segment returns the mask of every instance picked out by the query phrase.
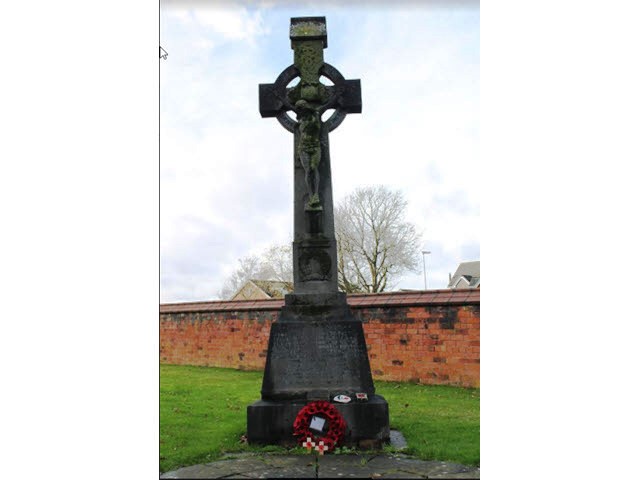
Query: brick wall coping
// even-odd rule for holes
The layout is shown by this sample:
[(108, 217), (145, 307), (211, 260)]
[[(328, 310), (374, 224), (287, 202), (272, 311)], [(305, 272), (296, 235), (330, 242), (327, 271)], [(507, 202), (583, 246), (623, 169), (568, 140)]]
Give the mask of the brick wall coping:
[[(349, 306), (357, 308), (396, 306), (401, 306), (464, 304), (480, 304), (480, 289), (475, 287), (470, 289), (445, 289), (421, 291), (389, 292), (370, 294), (349, 294), (347, 300)], [(284, 299), (270, 299), (268, 300), (216, 301), (186, 302), (160, 304), (160, 313), (172, 313), (214, 311), (276, 310), (280, 309), (284, 304)]]

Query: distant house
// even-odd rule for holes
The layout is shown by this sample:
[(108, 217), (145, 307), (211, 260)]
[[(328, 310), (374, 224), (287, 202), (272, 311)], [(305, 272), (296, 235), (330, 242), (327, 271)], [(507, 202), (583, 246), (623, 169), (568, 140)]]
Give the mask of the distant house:
[(272, 281), (262, 280), (248, 280), (236, 293), (230, 300), (258, 300), (278, 298), (284, 298), (284, 295), (293, 292), (293, 283), (291, 282)]
[(468, 262), (461, 262), (453, 276), (450, 275), (450, 280), (447, 288), (480, 288), (480, 261), (472, 261)]

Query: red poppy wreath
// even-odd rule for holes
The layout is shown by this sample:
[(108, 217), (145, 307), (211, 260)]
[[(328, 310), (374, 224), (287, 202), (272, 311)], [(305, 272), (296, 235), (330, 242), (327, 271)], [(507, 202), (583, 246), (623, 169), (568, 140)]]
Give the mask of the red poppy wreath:
[[(308, 404), (300, 410), (294, 422), (293, 429), (294, 436), (298, 438), (298, 443), (309, 449), (314, 445), (321, 454), (325, 451), (330, 452), (340, 443), (344, 436), (346, 428), (346, 423), (344, 419), (337, 409), (330, 403), (326, 401), (316, 401)], [(318, 416), (322, 417), (328, 421), (329, 425), (324, 436), (315, 436), (310, 427), (311, 421), (314, 416)]]

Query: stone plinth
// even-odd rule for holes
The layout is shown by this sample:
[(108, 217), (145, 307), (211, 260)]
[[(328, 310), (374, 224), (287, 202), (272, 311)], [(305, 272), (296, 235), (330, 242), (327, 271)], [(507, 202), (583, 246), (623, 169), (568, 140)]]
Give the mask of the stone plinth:
[[(279, 444), (285, 445), (296, 443), (293, 434), (293, 423), (298, 413), (308, 402), (319, 400), (332, 401), (335, 396), (342, 394), (350, 396), (353, 402), (346, 404), (333, 402), (348, 423), (343, 444), (357, 446), (360, 442), (369, 441), (379, 444), (389, 439), (388, 403), (382, 397), (375, 394), (362, 324), (350, 311), (344, 293), (337, 292), (330, 294), (297, 294), (287, 295), (278, 320), (272, 325), (261, 393), (263, 398), (248, 407), (248, 441), (252, 443)], [(357, 402), (355, 393), (366, 393), (369, 401)]]

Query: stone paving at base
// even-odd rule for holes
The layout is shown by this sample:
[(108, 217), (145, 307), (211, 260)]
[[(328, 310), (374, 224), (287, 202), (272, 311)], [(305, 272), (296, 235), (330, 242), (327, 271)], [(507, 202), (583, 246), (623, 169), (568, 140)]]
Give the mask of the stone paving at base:
[(220, 461), (181, 468), (161, 475), (160, 479), (217, 479), (268, 478), (329, 478), (440, 479), (480, 479), (480, 469), (450, 462), (430, 461), (422, 461), (403, 454), (348, 454), (319, 456), (309, 455), (246, 454), (233, 454)]

